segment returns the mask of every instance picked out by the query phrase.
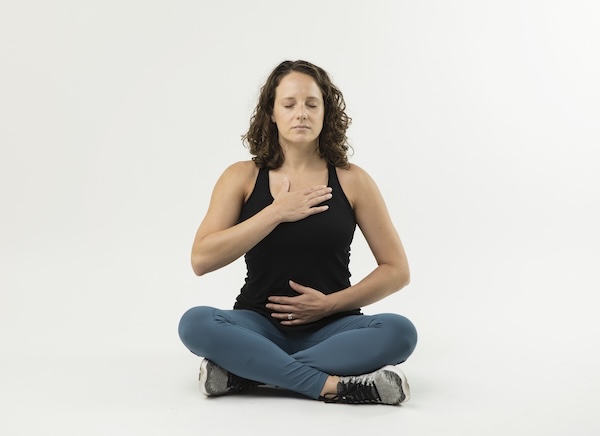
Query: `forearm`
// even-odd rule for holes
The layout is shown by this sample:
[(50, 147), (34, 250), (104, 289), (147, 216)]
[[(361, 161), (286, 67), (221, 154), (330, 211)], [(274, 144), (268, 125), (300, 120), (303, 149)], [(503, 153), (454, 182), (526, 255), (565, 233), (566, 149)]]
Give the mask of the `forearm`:
[(331, 313), (336, 313), (363, 307), (381, 300), (386, 297), (408, 285), (410, 277), (408, 266), (402, 267), (386, 264), (381, 264), (361, 281), (350, 287), (341, 291), (328, 295), (331, 306)]
[(268, 206), (252, 217), (232, 227), (207, 235), (196, 242), (192, 250), (192, 268), (197, 275), (202, 275), (220, 268), (234, 261), (251, 249), (269, 234), (281, 221), (274, 207)]

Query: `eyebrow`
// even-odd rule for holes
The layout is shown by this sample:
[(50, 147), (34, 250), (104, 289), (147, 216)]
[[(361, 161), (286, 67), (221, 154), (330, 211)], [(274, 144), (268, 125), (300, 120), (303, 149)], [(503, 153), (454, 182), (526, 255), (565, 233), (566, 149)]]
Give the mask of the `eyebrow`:
[[(320, 98), (315, 96), (310, 96), (305, 99), (307, 100), (320, 100)], [(283, 97), (282, 100), (296, 100), (296, 98), (294, 97)]]

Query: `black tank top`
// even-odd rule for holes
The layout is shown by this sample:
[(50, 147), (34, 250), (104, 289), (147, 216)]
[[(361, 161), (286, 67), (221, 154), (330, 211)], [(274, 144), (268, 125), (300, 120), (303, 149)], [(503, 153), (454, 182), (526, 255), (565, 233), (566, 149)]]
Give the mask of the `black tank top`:
[[(249, 309), (264, 315), (269, 319), (282, 331), (301, 331), (318, 329), (332, 320), (347, 315), (361, 313), (359, 308), (330, 316), (316, 322), (295, 326), (282, 326), (279, 321), (270, 316), (271, 312), (265, 306), (268, 296), (275, 295), (294, 296), (298, 294), (290, 288), (288, 281), (292, 280), (296, 283), (316, 289), (326, 294), (332, 293), (349, 287), (351, 274), (349, 270), (350, 246), (353, 239), (356, 223), (354, 212), (339, 183), (335, 166), (328, 165), (328, 186), (332, 188), (332, 198), (325, 202), (329, 207), (325, 212), (316, 214), (296, 222), (279, 224), (276, 228), (245, 255), (247, 274), (244, 284), (234, 306), (235, 309)], [(274, 201), (270, 191), (268, 169), (260, 169), (253, 192), (242, 208), (239, 220), (241, 222), (253, 216)]]

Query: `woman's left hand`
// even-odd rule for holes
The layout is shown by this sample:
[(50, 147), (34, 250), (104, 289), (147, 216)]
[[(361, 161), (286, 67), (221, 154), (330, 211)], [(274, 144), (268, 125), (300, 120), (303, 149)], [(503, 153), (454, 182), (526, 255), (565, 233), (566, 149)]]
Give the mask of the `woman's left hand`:
[(316, 321), (328, 315), (328, 299), (326, 295), (315, 289), (298, 284), (290, 280), (289, 283), (291, 288), (301, 295), (292, 297), (284, 296), (272, 296), (268, 297), (269, 303), (265, 306), (274, 312), (270, 316), (280, 320), (282, 325), (295, 325), (304, 324)]

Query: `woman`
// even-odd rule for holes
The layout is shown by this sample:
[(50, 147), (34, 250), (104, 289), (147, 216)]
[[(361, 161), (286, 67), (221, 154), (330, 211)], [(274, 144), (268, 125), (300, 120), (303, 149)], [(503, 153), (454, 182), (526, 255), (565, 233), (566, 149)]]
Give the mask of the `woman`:
[[(246, 391), (260, 385), (272, 385), (328, 402), (398, 404), (409, 400), (409, 387), (404, 374), (394, 366), (406, 360), (416, 347), (417, 336), (413, 323), (397, 314), (362, 315), (359, 308), (381, 300), (409, 283), (409, 270), (404, 250), (376, 184), (365, 171), (347, 160), (346, 130), (350, 124), (343, 97), (323, 69), (305, 61), (285, 61), (274, 69), (261, 91), (248, 133), (244, 137), (253, 156), (252, 161), (238, 162), (227, 168), (216, 183), (207, 213), (196, 234), (192, 250), (192, 268), (199, 276), (220, 268), (245, 255), (247, 277), (232, 311), (196, 306), (185, 313), (179, 325), (179, 336), (190, 351), (203, 358), (200, 370), (201, 391), (210, 396)], [(360, 227), (379, 265), (366, 278), (351, 286), (349, 267), (350, 246), (356, 225)]]

